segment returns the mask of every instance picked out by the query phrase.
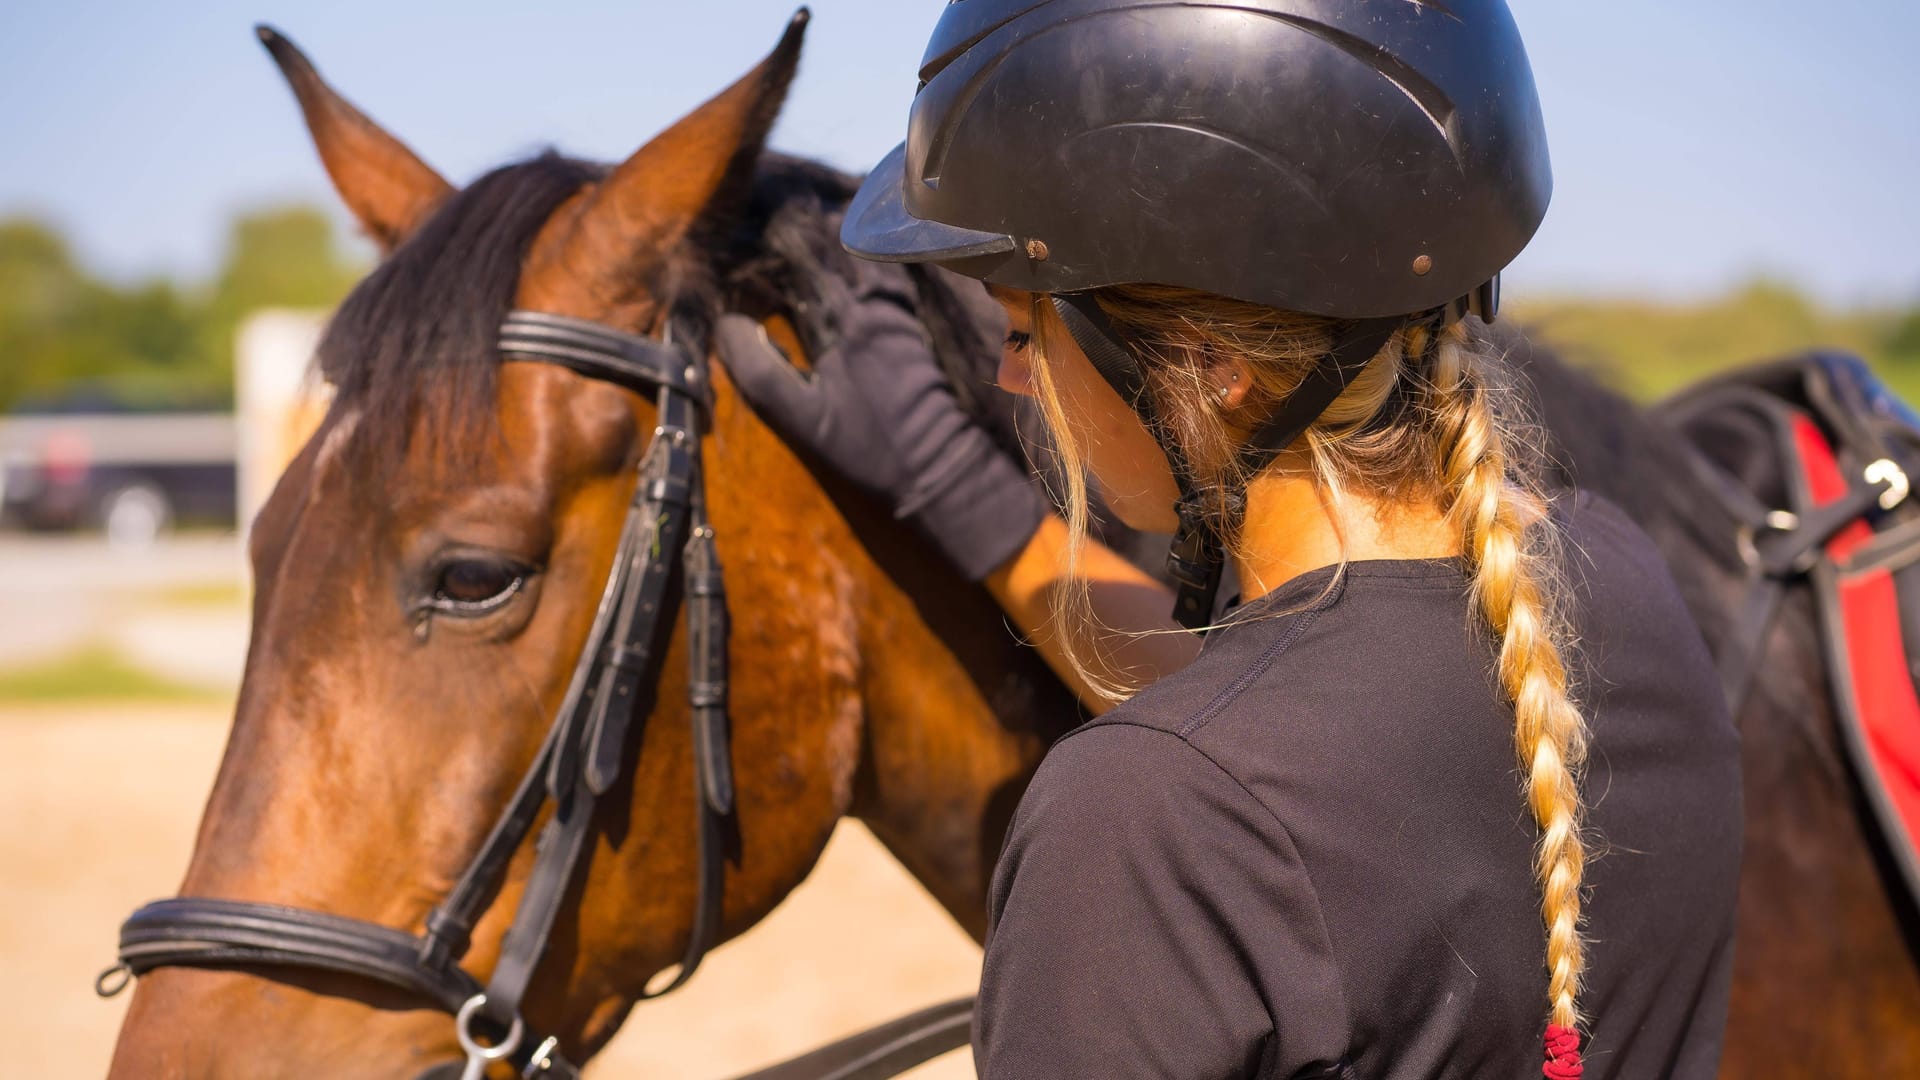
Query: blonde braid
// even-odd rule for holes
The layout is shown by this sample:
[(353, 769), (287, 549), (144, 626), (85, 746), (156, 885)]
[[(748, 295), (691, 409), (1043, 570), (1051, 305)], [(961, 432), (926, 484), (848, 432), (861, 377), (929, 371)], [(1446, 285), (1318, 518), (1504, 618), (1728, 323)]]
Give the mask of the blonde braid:
[[(1472, 603), (1495, 635), (1498, 679), (1515, 712), (1514, 740), (1526, 797), (1540, 833), (1534, 858), (1547, 939), (1550, 1021), (1546, 1039), (1548, 1077), (1579, 1076), (1578, 997), (1584, 962), (1580, 925), (1584, 857), (1579, 773), (1588, 747), (1585, 720), (1571, 693), (1570, 636), (1563, 617), (1558, 539), (1533, 461), (1502, 362), (1457, 323), (1437, 337), (1425, 326), (1410, 327), (1390, 341), (1304, 436), (1312, 475), (1334, 521), (1349, 489), (1394, 503), (1434, 500), (1457, 530), (1472, 571)], [(1227, 490), (1248, 482), (1238, 450), (1250, 430), (1292, 393), (1332, 345), (1333, 322), (1170, 286), (1128, 285), (1101, 289), (1098, 300), (1111, 322), (1145, 355), (1156, 409), (1204, 490)], [(1035, 302), (1034, 387), (1066, 472), (1071, 542), (1079, 545), (1088, 522), (1079, 448), (1046, 361), (1040, 329), (1051, 309)], [(1225, 355), (1242, 359), (1252, 375), (1246, 398), (1234, 411), (1221, 409), (1208, 361)], [(1062, 619), (1090, 620), (1084, 592), (1067, 594)], [(1133, 689), (1089, 679), (1117, 697)], [(1230, 545), (1235, 522), (1220, 523)], [(1076, 669), (1092, 675), (1069, 648)]]
[[(1578, 773), (1585, 756), (1588, 735), (1584, 717), (1570, 696), (1568, 667), (1562, 652), (1567, 633), (1553, 598), (1558, 595), (1546, 498), (1521, 478), (1528, 471), (1516, 468), (1500, 411), (1463, 328), (1455, 325), (1436, 341), (1431, 383), (1438, 426), (1442, 486), (1450, 495), (1449, 518), (1462, 532), (1465, 553), (1473, 569), (1473, 599), (1498, 640), (1498, 677), (1515, 710), (1515, 747), (1526, 775), (1524, 791), (1540, 831), (1534, 869), (1541, 886), (1552, 1023), (1571, 1030), (1579, 1025), (1576, 1001), (1585, 964), (1580, 926), (1584, 853)], [(1416, 353), (1426, 343), (1424, 331), (1409, 336), (1409, 351)]]

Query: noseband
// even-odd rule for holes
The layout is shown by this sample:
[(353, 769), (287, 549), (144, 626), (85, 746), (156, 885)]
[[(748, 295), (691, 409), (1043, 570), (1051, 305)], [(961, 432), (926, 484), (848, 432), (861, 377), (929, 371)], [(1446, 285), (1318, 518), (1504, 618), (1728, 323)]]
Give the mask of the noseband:
[[(736, 829), (727, 699), (727, 608), (702, 485), (699, 427), (709, 408), (706, 358), (671, 341), (636, 337), (586, 320), (515, 310), (502, 323), (498, 347), (503, 357), (541, 361), (656, 397), (659, 423), (639, 467), (639, 478), (590, 633), (545, 741), (502, 815), (445, 900), (428, 915), (421, 935), (330, 914), (271, 904), (190, 897), (156, 901), (136, 911), (121, 927), (118, 963), (95, 984), (102, 996), (117, 994), (137, 976), (162, 967), (242, 969), (289, 967), (345, 973), (387, 984), (450, 1013), (467, 1060), (463, 1077), (479, 1078), (490, 1062), (508, 1061), (526, 1077), (577, 1079), (580, 1069), (563, 1056), (556, 1038), (526, 1029), (521, 1004), (594, 832), (594, 807), (628, 773), (632, 727), (652, 712), (671, 625), (672, 586), (681, 583), (691, 663), (689, 691), (698, 827), (698, 898), (693, 929), (672, 981), (640, 998), (657, 997), (686, 983), (717, 936), (722, 914), (725, 861)], [(461, 966), (475, 923), (493, 906), (513, 858), (548, 802), (555, 808), (537, 840), (535, 862), (490, 979), (484, 985)]]

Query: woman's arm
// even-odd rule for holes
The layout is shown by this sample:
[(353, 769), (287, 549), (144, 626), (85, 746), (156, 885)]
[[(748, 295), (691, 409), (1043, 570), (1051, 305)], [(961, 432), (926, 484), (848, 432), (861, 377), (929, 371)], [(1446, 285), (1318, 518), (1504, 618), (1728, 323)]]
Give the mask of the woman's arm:
[(1071, 583), (1066, 575), (1067, 531), (1021, 463), (1006, 453), (959, 405), (915, 315), (912, 284), (899, 269), (862, 263), (851, 281), (821, 278), (823, 301), (812, 313), (827, 324), (811, 336), (832, 343), (811, 357), (810, 371), (799, 371), (752, 319), (727, 314), (716, 325), (716, 346), (736, 386), (765, 420), (918, 528), (963, 576), (985, 583), (1015, 624), (1091, 710), (1102, 711), (1110, 705), (1068, 661), (1066, 633), (1099, 682), (1143, 685), (1185, 665), (1198, 650), (1198, 639), (1184, 632), (1168, 634), (1172, 600), (1166, 589), (1108, 548), (1089, 540), (1076, 569), (1089, 590), (1100, 631), (1061, 628), (1052, 613)]
[(1068, 658), (1068, 646), (1099, 682), (1134, 687), (1145, 686), (1185, 666), (1199, 653), (1200, 639), (1172, 620), (1173, 595), (1169, 589), (1105, 545), (1090, 538), (1083, 547), (1076, 571), (1089, 593), (1092, 623), (1080, 627), (1056, 618), (1066, 592), (1076, 584), (1067, 575), (1068, 529), (1059, 516), (1047, 515), (1027, 543), (1014, 556), (987, 575), (983, 582), (1016, 626), (1040, 651), (1051, 668), (1072, 688), (1085, 706), (1098, 715), (1115, 703), (1096, 691)]

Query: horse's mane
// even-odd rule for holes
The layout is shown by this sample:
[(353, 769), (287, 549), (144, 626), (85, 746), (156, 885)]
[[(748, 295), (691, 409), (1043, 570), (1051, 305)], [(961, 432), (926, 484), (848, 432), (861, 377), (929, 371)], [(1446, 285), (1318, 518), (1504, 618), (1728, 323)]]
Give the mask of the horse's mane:
[[(524, 258), (544, 223), (569, 196), (606, 173), (605, 166), (563, 157), (551, 151), (493, 170), (455, 194), (353, 290), (331, 319), (317, 352), (318, 372), (334, 388), (336, 406), (358, 413), (354, 443), (381, 458), (404, 447), (431, 394), (435, 431), (450, 449), (475, 447), (493, 428), (498, 325), (513, 303)], [(818, 275), (851, 276), (852, 260), (838, 242), (839, 216), (859, 181), (819, 163), (769, 152), (762, 157), (743, 195), (696, 225), (656, 282), (673, 314), (675, 334), (691, 348), (704, 348), (711, 322), (725, 310), (763, 315), (791, 311), (815, 300)], [(968, 304), (957, 281), (936, 271), (914, 270), (922, 317), (938, 356), (970, 411), (1011, 442), (1015, 404), (979, 392), (999, 348), (981, 328), (980, 306)]]
[[(763, 156), (743, 213), (716, 224), (706, 242), (689, 245), (708, 254), (707, 277), (682, 276), (682, 299), (700, 296), (696, 323), (728, 309), (752, 314), (791, 313), (800, 305), (818, 302), (817, 282), (827, 276), (849, 279), (856, 273), (855, 260), (838, 241), (841, 213), (859, 186), (859, 179), (813, 161), (768, 152)], [(963, 408), (1011, 448), (1038, 428), (1037, 418), (1025, 416), (1021, 402), (1008, 395), (981, 392), (993, 379), (1002, 341), (986, 330), (999, 315), (977, 283), (934, 268), (914, 264), (906, 269), (916, 288), (917, 314)]]
[(355, 287), (331, 319), (315, 356), (320, 374), (335, 390), (335, 407), (358, 413), (354, 444), (381, 457), (403, 447), (429, 393), (450, 446), (471, 442), (463, 436), (492, 430), (499, 325), (515, 298), (522, 261), (543, 224), (566, 198), (605, 172), (602, 167), (548, 153), (494, 170), (448, 198), (422, 226)]

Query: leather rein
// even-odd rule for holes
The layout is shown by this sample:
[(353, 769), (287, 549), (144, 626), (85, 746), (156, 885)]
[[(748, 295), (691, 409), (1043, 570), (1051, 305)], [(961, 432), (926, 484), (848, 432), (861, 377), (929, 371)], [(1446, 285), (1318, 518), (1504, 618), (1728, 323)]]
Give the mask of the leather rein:
[[(528, 1029), (521, 1014), (524, 997), (593, 835), (596, 802), (629, 773), (633, 724), (651, 714), (671, 627), (674, 582), (681, 583), (691, 663), (689, 691), (698, 823), (698, 897), (692, 931), (674, 978), (659, 990), (642, 990), (643, 1001), (686, 983), (716, 939), (722, 917), (725, 862), (737, 836), (727, 700), (728, 611), (702, 484), (700, 437), (710, 409), (706, 358), (671, 341), (638, 337), (580, 319), (516, 310), (502, 323), (498, 346), (503, 357), (547, 362), (655, 397), (659, 414), (586, 645), (576, 663), (563, 701), (533, 763), (476, 855), (418, 935), (357, 919), (273, 904), (192, 897), (159, 900), (137, 910), (121, 927), (117, 963), (95, 981), (101, 996), (116, 995), (138, 976), (162, 967), (318, 969), (358, 976), (395, 987), (454, 1016), (467, 1077), (478, 1078), (492, 1062), (509, 1062), (522, 1076), (574, 1080), (581, 1074), (553, 1036)], [(461, 966), (475, 924), (494, 904), (512, 860), (549, 802), (554, 808), (537, 841), (535, 861), (490, 979), (484, 985)], [(453, 1075), (438, 1065), (427, 1076)]]

